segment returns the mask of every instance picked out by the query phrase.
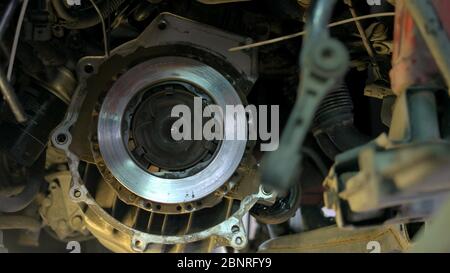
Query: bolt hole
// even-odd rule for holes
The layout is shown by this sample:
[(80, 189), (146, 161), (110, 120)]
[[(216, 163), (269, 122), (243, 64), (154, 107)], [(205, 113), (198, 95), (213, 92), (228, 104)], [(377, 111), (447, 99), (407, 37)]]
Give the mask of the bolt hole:
[(76, 198), (80, 198), (81, 196), (81, 191), (79, 190), (74, 190), (73, 196)]
[(325, 59), (329, 59), (333, 57), (334, 55), (334, 50), (330, 48), (326, 48), (322, 50), (322, 57)]
[(86, 64), (84, 67), (84, 69), (85, 73), (90, 74), (94, 72), (94, 67), (90, 64)]
[(244, 242), (243, 241), (241, 237), (237, 237), (235, 239), (235, 243), (238, 245), (240, 245)]
[(167, 22), (163, 20), (164, 21), (159, 22), (158, 27), (160, 30), (165, 30), (167, 27)]
[(176, 207), (177, 211), (181, 211), (182, 209), (182, 207), (180, 206), (178, 206)]
[(270, 188), (266, 187), (262, 187), (262, 192), (263, 194), (268, 196), (272, 194), (273, 192)]
[(142, 246), (142, 241), (138, 240), (135, 241), (135, 246), (139, 248), (143, 247)]
[(58, 134), (56, 138), (56, 142), (61, 145), (65, 144), (66, 143), (68, 138), (66, 134), (62, 133), (60, 134)]
[(232, 233), (238, 233), (240, 230), (239, 226), (235, 225), (234, 226), (233, 225), (231, 229)]

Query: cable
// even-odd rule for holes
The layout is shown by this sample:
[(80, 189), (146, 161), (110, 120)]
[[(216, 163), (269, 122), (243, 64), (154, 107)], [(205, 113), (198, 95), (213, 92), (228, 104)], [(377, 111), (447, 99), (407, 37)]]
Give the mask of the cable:
[[(280, 42), (298, 37), (302, 36), (306, 34), (306, 31), (303, 31), (296, 33), (276, 38), (247, 45), (231, 48), (229, 50), (230, 52), (234, 52), (242, 50), (249, 49), (275, 43)], [(330, 28), (342, 25), (353, 22), (379, 17), (390, 17), (395, 16), (395, 12), (387, 12), (383, 13), (379, 13), (361, 16), (356, 17), (343, 20), (329, 24), (328, 27)]]
[(102, 26), (103, 38), (105, 54), (106, 57), (109, 57), (108, 36), (107, 38), (106, 26), (105, 22), (104, 17), (102, 14), (102, 13), (98, 7), (95, 3), (94, 0), (90, 0), (90, 1), (97, 13), (101, 22)]
[(20, 34), (26, 10), (28, 6), (29, 0), (24, 0), (22, 6), (16, 28), (13, 44), (11, 51), (7, 73), (7, 81), (11, 81), (14, 64), (15, 58), (16, 53), (20, 36)]

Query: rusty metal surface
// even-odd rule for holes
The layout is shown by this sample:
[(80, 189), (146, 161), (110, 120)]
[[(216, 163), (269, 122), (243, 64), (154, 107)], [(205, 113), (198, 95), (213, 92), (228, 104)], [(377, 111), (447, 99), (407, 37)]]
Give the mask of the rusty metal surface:
[[(394, 49), (392, 61), (393, 67), (390, 74), (392, 90), (397, 94), (404, 92), (409, 86), (424, 85), (435, 85), (440, 72), (437, 64), (423, 37), (420, 35), (420, 31), (408, 7), (408, 0), (396, 1), (395, 31), (394, 36)], [(441, 32), (450, 33), (450, 18), (447, 12), (450, 8), (450, 2), (443, 0), (435, 0), (431, 1), (439, 16), (437, 19), (441, 20), (442, 27)]]

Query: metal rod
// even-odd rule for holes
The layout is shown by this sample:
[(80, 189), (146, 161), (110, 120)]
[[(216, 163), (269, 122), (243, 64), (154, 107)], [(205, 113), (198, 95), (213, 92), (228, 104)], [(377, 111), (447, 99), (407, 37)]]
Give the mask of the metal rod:
[(5, 33), (7, 29), (10, 24), (12, 16), (13, 16), (15, 11), (18, 6), (19, 1), (17, 0), (11, 0), (8, 4), (4, 12), (4, 13), (0, 19), (0, 41), (2, 41)]
[(307, 24), (307, 29), (308, 31), (306, 35), (309, 36), (308, 41), (314, 42), (317, 37), (321, 37), (324, 31), (328, 33), (328, 25), (331, 19), (335, 4), (336, 4), (337, 0), (317, 0), (313, 7), (313, 12), (311, 15), (310, 19)]
[[(16, 95), (12, 86), (11, 86), (7, 77), (4, 73), (2, 69), (0, 69), (0, 90), (6, 102), (9, 106), (16, 119), (19, 123), (26, 122), (27, 118), (19, 101)], [(4, 13), (0, 21), (0, 41), (2, 41), (7, 28), (14, 14), (14, 12), (18, 5), (18, 0), (11, 0)], [(3, 51), (5, 49), (2, 43)]]
[[(242, 46), (231, 48), (228, 50), (231, 52), (239, 51), (267, 45), (284, 41), (295, 38), (300, 37), (306, 34), (306, 31), (299, 32), (279, 37), (272, 39), (254, 43)], [(328, 25), (329, 28), (347, 24), (356, 21), (366, 20), (368, 19), (382, 17), (391, 17), (395, 16), (395, 12), (385, 12), (383, 13), (379, 13), (360, 16), (355, 18), (351, 18), (340, 21), (335, 22)]]
[(19, 18), (17, 24), (13, 43), (10, 56), (8, 68), (7, 73), (7, 77), (8, 81), (11, 81), (14, 64), (16, 54), (19, 40), (23, 22), (28, 5), (29, 1), (30, 0), (23, 0), (23, 2), (19, 16)]
[[(298, 95), (296, 101), (283, 132), (278, 150), (265, 155), (262, 162), (261, 175), (261, 183), (265, 186), (272, 188), (279, 193), (285, 192), (291, 188), (297, 177), (302, 160), (302, 156), (300, 152), (303, 145), (315, 113), (322, 99), (328, 91), (328, 85), (335, 83), (342, 72), (347, 69), (347, 53), (340, 42), (330, 39), (328, 25), (337, 0), (317, 0), (314, 5), (308, 22), (306, 26), (307, 34), (303, 42), (303, 46), (300, 53), (301, 79), (298, 89)], [(323, 69), (316, 63), (322, 63), (320, 58), (325, 54), (314, 54), (316, 49), (321, 47), (325, 48), (324, 44), (327, 44), (332, 59), (336, 64), (333, 69), (324, 68), (328, 71), (327, 75), (328, 79), (319, 85), (315, 81), (310, 79), (312, 74), (319, 75), (323, 74)]]

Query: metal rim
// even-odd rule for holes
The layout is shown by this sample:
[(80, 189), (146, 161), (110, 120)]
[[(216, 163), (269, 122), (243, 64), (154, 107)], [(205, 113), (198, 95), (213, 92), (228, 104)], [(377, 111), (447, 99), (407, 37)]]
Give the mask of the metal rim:
[[(200, 62), (186, 58), (176, 57), (162, 57), (147, 61), (136, 66), (131, 69), (117, 80), (109, 91), (104, 100), (100, 112), (98, 124), (98, 139), (100, 151), (108, 168), (116, 179), (129, 190), (143, 198), (162, 203), (181, 203), (194, 201), (212, 193), (227, 181), (232, 175), (238, 166), (243, 156), (246, 145), (246, 140), (230, 140), (225, 138), (216, 156), (206, 168), (192, 176), (181, 179), (168, 179), (155, 176), (140, 167), (131, 157), (123, 141), (124, 137), (122, 126), (125, 111), (131, 99), (141, 91), (150, 86), (166, 81), (183, 81), (194, 85), (203, 90), (214, 99), (215, 103), (226, 110), (226, 105), (242, 105), (242, 101), (233, 86), (218, 72), (212, 68)], [(245, 128), (245, 117), (231, 113), (225, 113), (224, 124), (229, 120), (234, 119), (237, 128)]]

